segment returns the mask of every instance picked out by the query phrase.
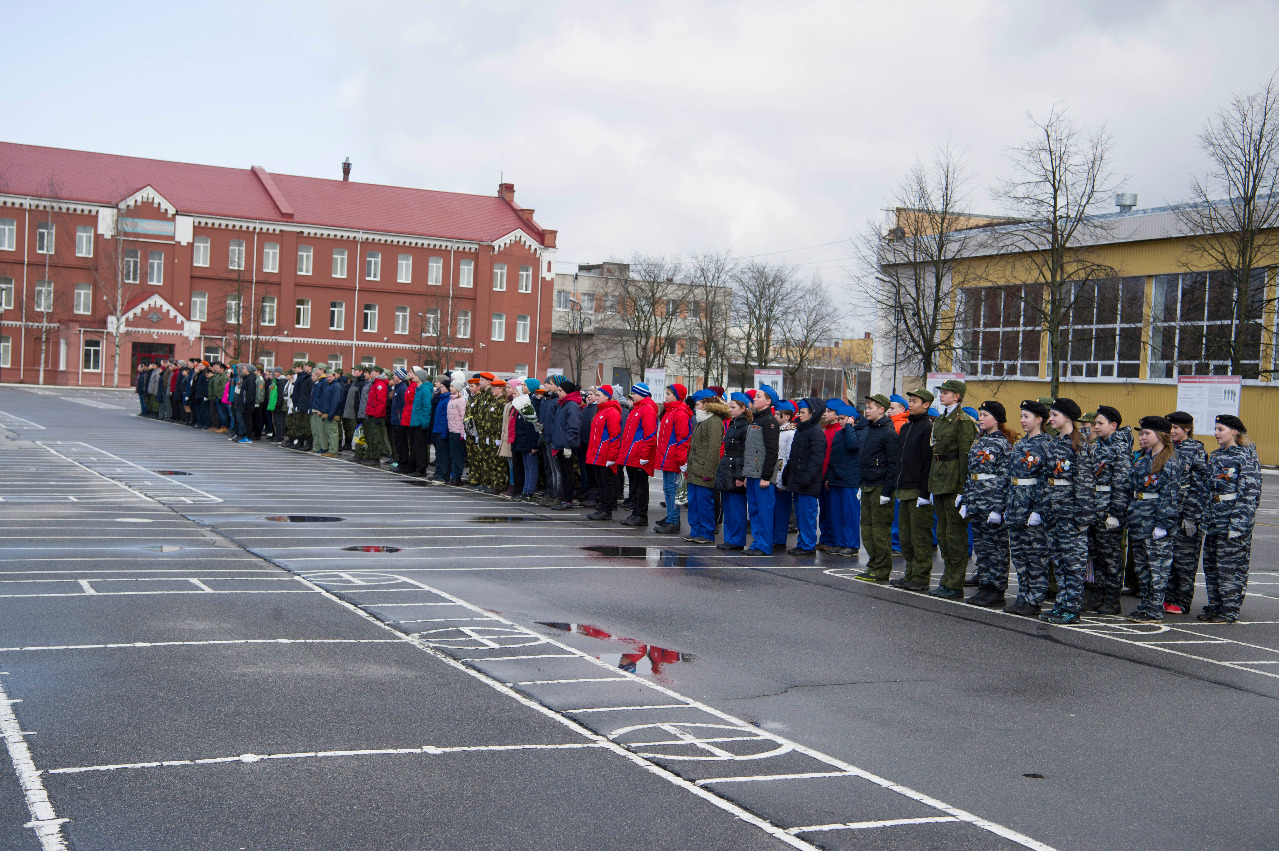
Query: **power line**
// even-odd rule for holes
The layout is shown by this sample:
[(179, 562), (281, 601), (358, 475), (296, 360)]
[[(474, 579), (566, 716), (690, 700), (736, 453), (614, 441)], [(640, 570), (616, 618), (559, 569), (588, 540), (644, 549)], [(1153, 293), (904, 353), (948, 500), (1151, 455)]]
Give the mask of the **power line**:
[(844, 243), (850, 241), (848, 238), (838, 240), (816, 245), (774, 251), (748, 255), (742, 255), (742, 259), (747, 259), (764, 256), (770, 256), (822, 247)]

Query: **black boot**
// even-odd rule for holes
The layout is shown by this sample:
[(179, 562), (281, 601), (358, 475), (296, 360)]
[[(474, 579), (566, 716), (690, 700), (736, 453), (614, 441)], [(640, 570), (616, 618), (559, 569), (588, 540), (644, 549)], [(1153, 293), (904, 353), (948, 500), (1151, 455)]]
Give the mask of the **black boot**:
[(1095, 585), (1091, 584), (1086, 584), (1081, 600), (1080, 607), (1080, 612), (1092, 612), (1096, 611), (1102, 603), (1103, 598), (1097, 591)]
[(1103, 599), (1096, 609), (1097, 613), (1103, 615), (1122, 615), (1122, 609), (1120, 595), (1117, 588), (1112, 587), (1107, 589)]

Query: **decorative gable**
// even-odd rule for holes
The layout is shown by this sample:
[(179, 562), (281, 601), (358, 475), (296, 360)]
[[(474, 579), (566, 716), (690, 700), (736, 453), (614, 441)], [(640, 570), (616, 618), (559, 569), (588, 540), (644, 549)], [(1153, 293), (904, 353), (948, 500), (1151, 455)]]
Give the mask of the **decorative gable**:
[(156, 190), (148, 184), (121, 201), (118, 206), (121, 211), (126, 211), (144, 202), (153, 203), (170, 216), (176, 215), (176, 208)]
[[(200, 334), (201, 323), (188, 319), (158, 294), (151, 294), (125, 312), (119, 319), (119, 324), (127, 330), (140, 333), (145, 332), (172, 334), (180, 334), (192, 340)], [(116, 317), (108, 317), (108, 332), (114, 332), (116, 325)]]

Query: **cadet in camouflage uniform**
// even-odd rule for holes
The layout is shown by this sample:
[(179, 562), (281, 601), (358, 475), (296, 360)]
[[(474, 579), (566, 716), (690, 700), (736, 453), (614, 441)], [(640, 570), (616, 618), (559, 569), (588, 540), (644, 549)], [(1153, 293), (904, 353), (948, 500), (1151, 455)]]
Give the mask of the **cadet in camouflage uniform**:
[(467, 397), (463, 415), (463, 426), (465, 453), (468, 470), (468, 486), (477, 488), (481, 484), (479, 459), (478, 438), (474, 417), (482, 396), (488, 395), (479, 387), (481, 380), (478, 374), (468, 379), (466, 389)]
[(1092, 559), (1094, 579), (1092, 587), (1086, 589), (1081, 611), (1112, 615), (1121, 614), (1120, 594), (1122, 583), (1122, 553), (1123, 523), (1128, 511), (1132, 460), (1132, 432), (1130, 427), (1121, 426), (1122, 418), (1117, 409), (1104, 405), (1098, 407), (1094, 422), (1095, 439), (1091, 446), (1090, 458), (1094, 474), (1096, 518), (1089, 529), (1089, 549)]
[(976, 422), (961, 409), (966, 387), (965, 382), (949, 379), (938, 388), (938, 401), (942, 407), (942, 414), (933, 421), (931, 435), (933, 457), (928, 479), (928, 489), (932, 496), (936, 521), (936, 534), (945, 569), (938, 586), (929, 595), (950, 599), (963, 599), (964, 575), (969, 559), (968, 520), (960, 512), (963, 491), (968, 477), (968, 456), (977, 434)]
[(1003, 610), (1008, 613), (1032, 617), (1038, 616), (1047, 590), (1048, 555), (1047, 548), (1047, 534), (1040, 511), (1044, 508), (1048, 458), (1051, 440), (1042, 430), (1049, 413), (1048, 407), (1036, 400), (1024, 400), (1021, 404), (1021, 424), (1027, 435), (1013, 446), (1006, 484), (1004, 511), (991, 512), (986, 521), (992, 524), (1006, 523), (1008, 528), (1011, 559), (1017, 572), (1019, 588), (1017, 599)]
[(501, 487), (496, 487), (498, 465), (505, 471), (507, 463), (497, 454), (501, 428), (500, 416), (503, 403), (493, 396), (492, 383), (495, 377), (492, 373), (485, 372), (479, 374), (478, 390), (468, 406), (475, 433), (474, 452), (468, 454), (472, 469), (472, 485), (482, 492), (497, 492), (505, 488), (505, 475)]
[(961, 515), (971, 523), (978, 581), (978, 591), (966, 599), (967, 603), (983, 607), (1003, 607), (1010, 563), (1008, 530), (1000, 523), (989, 523), (992, 514), (1003, 514), (1008, 470), (1014, 446), (1006, 426), (1006, 411), (1000, 402), (986, 401), (979, 408), (978, 428), (979, 436), (968, 452), (967, 467), (968, 472), (960, 508)]
[(1142, 450), (1134, 460), (1130, 478), (1132, 495), (1128, 518), (1128, 545), (1133, 554), (1141, 598), (1138, 608), (1126, 617), (1135, 622), (1157, 622), (1163, 619), (1163, 602), (1172, 561), (1173, 547), (1172, 531), (1176, 528), (1180, 507), (1180, 487), (1185, 468), (1172, 445), (1170, 433), (1171, 424), (1164, 417), (1148, 416), (1140, 420), (1139, 444)]
[(1173, 535), (1173, 560), (1164, 606), (1166, 612), (1177, 614), (1189, 612), (1193, 603), (1195, 578), (1198, 571), (1203, 533), (1199, 526), (1204, 507), (1207, 472), (1207, 456), (1202, 442), (1193, 438), (1193, 417), (1188, 413), (1177, 411), (1167, 415), (1174, 445), (1186, 471), (1181, 484), (1179, 523)]
[(1046, 484), (1043, 517), (1045, 521), (1050, 561), (1062, 587), (1053, 610), (1041, 618), (1055, 624), (1078, 624), (1088, 557), (1088, 529), (1094, 519), (1095, 485), (1089, 450), (1077, 423), (1082, 411), (1072, 399), (1062, 397), (1055, 400), (1050, 410), (1050, 424), (1059, 433), (1050, 443), (1046, 459)]
[(1215, 425), (1215, 437), (1219, 447), (1208, 459), (1205, 493), (1205, 509), (1202, 519), (1205, 534), (1203, 558), (1208, 601), (1198, 620), (1215, 623), (1233, 623), (1238, 619), (1246, 590), (1253, 526), (1262, 488), (1259, 462), (1255, 447), (1246, 436), (1246, 429), (1237, 416), (1218, 415)]

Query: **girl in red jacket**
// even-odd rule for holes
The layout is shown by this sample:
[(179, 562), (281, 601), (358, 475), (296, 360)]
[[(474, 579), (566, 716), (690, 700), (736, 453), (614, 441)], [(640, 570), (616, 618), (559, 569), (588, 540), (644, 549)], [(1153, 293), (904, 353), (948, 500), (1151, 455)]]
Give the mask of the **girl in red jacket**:
[(680, 509), (675, 500), (681, 474), (685, 471), (689, 444), (691, 410), (683, 403), (688, 391), (684, 385), (676, 383), (666, 387), (662, 416), (658, 430), (656, 444), (656, 465), (663, 473), (663, 489), (666, 505), (666, 518), (654, 527), (654, 532), (676, 534), (681, 530)]
[(596, 413), (591, 423), (586, 463), (593, 466), (598, 487), (598, 509), (587, 517), (591, 520), (607, 520), (612, 518), (620, 486), (618, 461), (622, 435), (621, 405), (612, 398), (614, 390), (608, 385), (603, 385), (590, 393), (588, 401), (596, 406)]
[(635, 405), (626, 421), (621, 442), (621, 452), (618, 462), (619, 466), (625, 467), (630, 486), (633, 513), (620, 523), (627, 526), (637, 527), (647, 525), (649, 497), (648, 478), (652, 475), (655, 468), (657, 422), (657, 409), (651, 398), (651, 392), (646, 383), (640, 382), (632, 385), (630, 395)]

